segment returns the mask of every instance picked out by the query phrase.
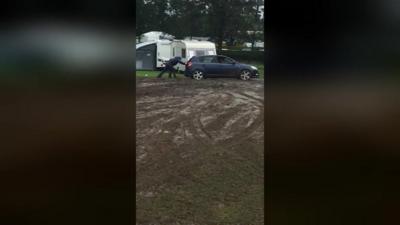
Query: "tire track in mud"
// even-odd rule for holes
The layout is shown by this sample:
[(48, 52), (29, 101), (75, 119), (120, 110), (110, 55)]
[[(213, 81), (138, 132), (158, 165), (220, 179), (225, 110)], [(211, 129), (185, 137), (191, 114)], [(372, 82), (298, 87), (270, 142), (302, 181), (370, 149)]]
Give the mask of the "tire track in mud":
[[(264, 108), (263, 85), (258, 85), (254, 89), (254, 83), (226, 81), (219, 85), (212, 82), (201, 84), (197, 83), (193, 85), (183, 82), (156, 84), (149, 83), (149, 84), (144, 83), (137, 85), (140, 93), (137, 97), (137, 107), (136, 120), (138, 149), (142, 149), (137, 154), (137, 161), (140, 162), (150, 154), (145, 151), (168, 147), (160, 145), (159, 139), (169, 141), (174, 148), (183, 148), (182, 151), (189, 148), (194, 149), (199, 145), (229, 147), (245, 142), (256, 132), (263, 128), (264, 114)], [(168, 87), (167, 91), (159, 86)], [(159, 80), (149, 80), (148, 82), (156, 82)], [(212, 87), (206, 88), (209, 83)]]
[[(138, 213), (142, 221), (155, 215), (165, 216), (158, 207), (171, 204), (163, 202), (166, 196), (178, 196), (172, 198), (171, 202), (180, 200), (190, 196), (204, 195), (204, 205), (225, 204), (243, 205), (243, 208), (248, 208), (248, 194), (238, 191), (236, 197), (225, 198), (221, 193), (230, 192), (236, 188), (230, 186), (238, 186), (240, 190), (252, 191), (248, 186), (253, 187), (261, 184), (262, 176), (262, 157), (264, 109), (263, 82), (245, 82), (227, 79), (221, 81), (212, 79), (199, 82), (190, 79), (167, 83), (162, 80), (153, 79), (139, 80), (136, 95), (136, 189), (136, 203), (139, 207)], [(187, 202), (177, 206), (176, 211), (194, 211), (198, 210)], [(242, 184), (232, 180), (234, 176), (238, 175), (240, 170), (240, 177), (254, 177)], [(192, 224), (192, 218), (185, 218), (184, 214), (177, 213), (184, 219)], [(213, 211), (207, 212), (207, 218), (214, 216)], [(151, 84), (159, 82), (163, 84)]]
[[(242, 120), (248, 121), (245, 126), (239, 126), (244, 130), (240, 133), (247, 133), (251, 134), (253, 130), (257, 129), (263, 121), (263, 101), (259, 99), (240, 93), (235, 93), (225, 92), (222, 94), (230, 96), (228, 105), (234, 103), (232, 107), (228, 107), (228, 109), (235, 108), (233, 109), (239, 108), (243, 110), (241, 111), (230, 110), (220, 115), (213, 121), (208, 123), (221, 122), (226, 125), (220, 127), (216, 126), (204, 125), (201, 121), (201, 117), (197, 119), (200, 123), (202, 125), (202, 129), (205, 133), (209, 133), (219, 131), (219, 135), (223, 136), (227, 136), (228, 141), (229, 139), (238, 140), (236, 135), (223, 134), (231, 127), (235, 127), (236, 124)], [(247, 104), (235, 104), (236, 99), (242, 99)], [(254, 104), (253, 100), (261, 104)], [(226, 141), (221, 143), (227, 144), (231, 142), (226, 142)], [(211, 127), (211, 131), (208, 131), (209, 127)]]

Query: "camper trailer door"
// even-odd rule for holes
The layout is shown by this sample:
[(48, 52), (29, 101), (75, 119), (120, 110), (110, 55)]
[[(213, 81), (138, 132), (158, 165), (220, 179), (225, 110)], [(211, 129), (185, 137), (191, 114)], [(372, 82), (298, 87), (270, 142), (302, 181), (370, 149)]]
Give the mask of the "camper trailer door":
[(163, 67), (163, 61), (166, 61), (172, 58), (171, 44), (169, 43), (159, 43), (157, 46), (157, 66), (158, 68)]

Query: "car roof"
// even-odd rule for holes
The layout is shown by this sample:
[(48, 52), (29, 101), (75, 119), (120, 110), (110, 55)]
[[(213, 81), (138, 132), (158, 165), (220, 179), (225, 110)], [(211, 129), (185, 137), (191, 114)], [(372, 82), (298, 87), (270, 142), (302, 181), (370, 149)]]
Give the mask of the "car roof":
[(201, 58), (213, 56), (213, 57), (217, 56), (218, 57), (223, 57), (231, 59), (235, 61), (236, 61), (236, 60), (230, 57), (223, 55), (204, 55), (200, 56), (195, 56), (191, 57), (191, 60), (196, 59), (200, 59)]
[(224, 55), (203, 55), (201, 56), (192, 56), (195, 57), (199, 58), (204, 57), (215, 56), (222, 57), (232, 58)]

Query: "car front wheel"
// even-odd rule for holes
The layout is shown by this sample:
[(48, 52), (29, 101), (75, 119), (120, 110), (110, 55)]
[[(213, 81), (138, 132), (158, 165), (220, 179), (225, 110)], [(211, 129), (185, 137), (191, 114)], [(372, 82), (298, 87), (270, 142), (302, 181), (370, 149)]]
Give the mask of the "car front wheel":
[(251, 75), (250, 71), (248, 70), (242, 70), (240, 74), (240, 79), (246, 81), (250, 79)]
[(203, 72), (199, 70), (195, 70), (193, 73), (192, 77), (197, 80), (202, 80), (204, 78), (204, 74)]

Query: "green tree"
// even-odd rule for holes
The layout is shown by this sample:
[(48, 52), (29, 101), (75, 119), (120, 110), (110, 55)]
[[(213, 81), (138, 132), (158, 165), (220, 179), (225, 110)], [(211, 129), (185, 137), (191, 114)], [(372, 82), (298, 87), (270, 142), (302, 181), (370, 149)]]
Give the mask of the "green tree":
[[(263, 34), (255, 31), (263, 31), (263, 21), (260, 17), (259, 10), (260, 6), (264, 5), (264, 0), (227, 0), (225, 1), (217, 0), (136, 0), (137, 10), (137, 24), (136, 31), (140, 34), (150, 31), (162, 31), (172, 34), (178, 38), (198, 36), (209, 36), (216, 42), (218, 50), (221, 50), (223, 41), (228, 40), (227, 44), (232, 45), (238, 42), (248, 41), (252, 43), (253, 47), (256, 40), (263, 40)], [(255, 32), (249, 34), (248, 31), (253, 31)]]
[(209, 22), (210, 26), (209, 29), (211, 35), (216, 41), (218, 50), (222, 50), (222, 44), (224, 40), (230, 40), (227, 42), (233, 45), (234, 41), (249, 40), (254, 44), (257, 37), (255, 32), (253, 35), (247, 35), (248, 31), (256, 31), (263, 30), (262, 24), (258, 10), (260, 6), (264, 4), (264, 0), (228, 0), (224, 1), (214, 0), (205, 0), (207, 5)]
[(169, 22), (168, 32), (174, 33), (176, 37), (183, 37), (187, 36), (191, 37), (196, 36), (204, 36), (207, 24), (206, 25), (205, 8), (205, 0), (188, 0), (184, 1), (180, 0), (170, 0), (169, 3), (170, 9), (168, 10), (170, 13), (169, 18)]
[(146, 32), (153, 31), (159, 31), (163, 29), (163, 28), (167, 26), (167, 2), (163, 0), (136, 0), (136, 32), (140, 35)]

